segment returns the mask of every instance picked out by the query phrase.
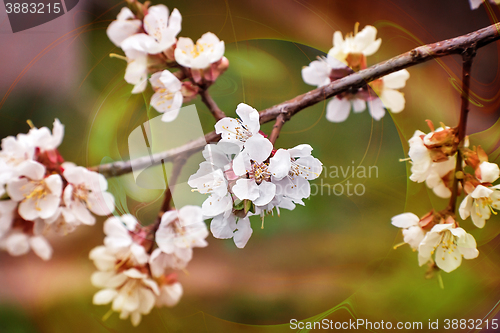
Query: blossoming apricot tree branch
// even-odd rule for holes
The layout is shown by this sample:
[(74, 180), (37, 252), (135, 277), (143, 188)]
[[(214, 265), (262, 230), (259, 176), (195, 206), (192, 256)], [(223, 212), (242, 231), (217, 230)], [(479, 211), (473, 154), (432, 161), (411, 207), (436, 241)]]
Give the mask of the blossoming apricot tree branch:
[[(266, 123), (275, 119), (281, 114), (285, 114), (287, 118), (291, 117), (302, 110), (317, 103), (346, 91), (355, 89), (364, 86), (368, 83), (385, 75), (437, 58), (455, 54), (461, 54), (472, 47), (480, 48), (500, 39), (500, 24), (495, 24), (465, 35), (431, 44), (424, 45), (380, 63), (332, 82), (325, 86), (307, 92), (292, 99), (270, 107), (259, 112), (260, 124)], [(214, 132), (210, 132), (204, 137), (174, 149), (152, 155), (153, 164), (170, 161), (179, 154), (185, 153), (190, 154), (201, 150), (203, 143), (218, 142), (219, 136)], [(98, 172), (108, 177), (118, 176), (132, 172), (132, 161), (117, 161), (92, 167), (89, 169)], [(133, 161), (139, 167), (151, 166), (150, 156)]]

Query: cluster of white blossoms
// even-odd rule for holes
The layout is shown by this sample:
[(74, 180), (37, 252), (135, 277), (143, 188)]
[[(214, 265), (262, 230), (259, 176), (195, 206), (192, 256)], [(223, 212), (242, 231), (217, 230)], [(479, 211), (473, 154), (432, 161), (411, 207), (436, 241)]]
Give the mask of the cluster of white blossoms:
[[(176, 8), (170, 13), (166, 5), (157, 5), (149, 7), (137, 3), (136, 14), (126, 7), (122, 8), (115, 21), (110, 24), (107, 30), (107, 35), (113, 43), (124, 51), (128, 64), (125, 74), (125, 81), (134, 86), (132, 93), (140, 93), (146, 90), (149, 74), (152, 74), (149, 80), (152, 88), (155, 92), (151, 99), (151, 104), (159, 113), (164, 113), (162, 120), (166, 122), (174, 121), (182, 105), (196, 96), (200, 88), (205, 89), (215, 81), (228, 67), (228, 60), (224, 57), (225, 45), (215, 34), (207, 32), (194, 44), (190, 38), (177, 37), (181, 29), (182, 16)], [(168, 68), (180, 68), (176, 73), (169, 72)]]
[(464, 178), (464, 184), (463, 188), (466, 195), (459, 208), (459, 213), (462, 219), (466, 219), (470, 216), (474, 224), (479, 228), (483, 228), (486, 221), (490, 218), (492, 214), (497, 215), (498, 213), (494, 210), (500, 210), (500, 185), (494, 185), (492, 184), (500, 178), (500, 169), (498, 165), (494, 163), (488, 162), (488, 156), (479, 145), (474, 151), (467, 149), (464, 153), (466, 164), (474, 169), (474, 174), (466, 174)]
[(475, 259), (479, 254), (474, 237), (458, 226), (452, 215), (443, 216), (437, 213), (430, 212), (421, 219), (412, 213), (403, 213), (392, 218), (392, 225), (403, 229), (404, 242), (410, 245), (413, 250), (418, 250), (418, 261), (420, 266), (430, 262), (435, 264), (441, 269), (446, 272), (450, 272), (459, 267), (462, 261), (462, 257), (466, 259)]
[(12, 136), (2, 139), (0, 154), (0, 247), (13, 256), (26, 254), (31, 249), (45, 261), (52, 257), (52, 248), (44, 236), (50, 230), (65, 234), (72, 231), (81, 224), (92, 225), (96, 222), (94, 215), (109, 215), (114, 209), (114, 197), (107, 191), (107, 180), (101, 175), (63, 160), (57, 149), (63, 140), (64, 127), (56, 118), (52, 132), (46, 127), (33, 128), (26, 134), (18, 134), (16, 138)]
[[(467, 136), (463, 141), (463, 145), (459, 146), (458, 129), (444, 126), (434, 130), (432, 122), (428, 121), (431, 132), (427, 134), (417, 130), (409, 142), (410, 147), (409, 154), (412, 163), (410, 180), (417, 182), (424, 182), (441, 198), (451, 198), (453, 186), (458, 186), (454, 189), (465, 193), (465, 197), (459, 207), (459, 215), (464, 220), (470, 217), (475, 225), (479, 228), (483, 228), (487, 220), (500, 209), (500, 185), (493, 185), (500, 177), (500, 169), (498, 165), (488, 161), (488, 156), (480, 146), (470, 149)], [(404, 242), (410, 245), (412, 249), (419, 251), (419, 262), (421, 266), (429, 262), (434, 263), (439, 268), (447, 272), (454, 270), (461, 264), (462, 257), (466, 259), (472, 259), (477, 257), (479, 253), (476, 248), (474, 237), (458, 226), (453, 210), (454, 204), (450, 204), (443, 212), (430, 212), (420, 219), (412, 213), (406, 213), (395, 216), (392, 220), (393, 225), (403, 229)], [(462, 165), (457, 173), (457, 154), (461, 154)]]
[(192, 257), (194, 247), (203, 247), (207, 245), (205, 239), (208, 235), (208, 231), (203, 219), (201, 208), (196, 206), (185, 206), (181, 209), (167, 211), (162, 215), (160, 224), (155, 233), (154, 242), (150, 236), (153, 230), (149, 227), (141, 227), (135, 217), (127, 214), (120, 217), (111, 217), (104, 224), (105, 237), (103, 246), (98, 246), (91, 251), (89, 256), (93, 261), (98, 270), (93, 274), (91, 280), (94, 286), (103, 289), (94, 294), (93, 303), (100, 305), (112, 303), (112, 310), (120, 313), (120, 318), (126, 320), (129, 316), (134, 327), (140, 323), (142, 315), (148, 314), (154, 306), (173, 306), (177, 304), (183, 293), (182, 285), (177, 281), (177, 274), (175, 270), (183, 270)]
[(189, 178), (188, 184), (200, 193), (209, 195), (202, 205), (203, 216), (213, 219), (210, 228), (214, 237), (224, 239), (233, 238), (237, 247), (244, 248), (252, 233), (249, 217), (253, 215), (259, 215), (263, 221), (265, 215), (281, 208), (293, 210), (296, 204), (304, 204), (302, 200), (310, 196), (310, 186), (309, 181), (319, 177), (322, 170), (322, 163), (311, 155), (312, 149), (309, 145), (303, 144), (291, 149), (274, 149), (273, 144), (260, 132), (259, 113), (248, 105), (241, 103), (236, 109), (239, 119), (227, 117), (218, 121), (215, 126), (216, 131), (222, 138), (218, 144), (207, 145), (202, 153), (206, 160), (202, 162), (198, 171)]
[[(381, 39), (376, 39), (377, 29), (372, 26), (366, 26), (361, 32), (357, 32), (358, 24), (356, 24), (354, 34), (347, 35), (344, 40), (340, 31), (335, 32), (333, 38), (333, 46), (325, 57), (320, 57), (302, 69), (302, 76), (305, 83), (319, 87), (327, 85), (336, 80), (363, 69), (367, 68), (366, 57), (374, 54), (379, 48), (381, 44)], [(404, 109), (405, 103), (404, 95), (396, 89), (404, 88), (410, 72), (404, 69), (370, 82), (367, 86), (354, 91), (344, 92), (332, 98), (327, 106), (326, 119), (332, 122), (342, 122), (347, 119), (351, 110), (356, 114), (365, 110), (367, 103), (370, 114), (376, 120), (380, 120), (385, 114), (385, 108), (389, 109), (394, 113), (400, 112)]]

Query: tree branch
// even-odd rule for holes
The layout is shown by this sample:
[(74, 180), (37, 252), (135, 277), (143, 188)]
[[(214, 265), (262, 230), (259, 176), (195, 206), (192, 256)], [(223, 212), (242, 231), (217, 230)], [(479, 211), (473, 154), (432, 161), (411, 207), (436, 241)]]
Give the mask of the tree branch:
[[(463, 145), (466, 132), (467, 118), (469, 110), (469, 99), (470, 79), (471, 67), (476, 50), (473, 44), (469, 49), (465, 50), (463, 54), (463, 63), (462, 84), (461, 107), (460, 118), (458, 126), (458, 130), (459, 148), (464, 146)], [(463, 170), (462, 165), (462, 156), (460, 150), (458, 150), (456, 160), (455, 175), (452, 188), (452, 195), (451, 195), (448, 207), (449, 211), (454, 214), (456, 209), (456, 203), (458, 195), (458, 186), (459, 180), (456, 174)]]
[(276, 141), (279, 136), (281, 130), (283, 126), (286, 121), (285, 114), (279, 114), (276, 119), (276, 121), (274, 125), (271, 133), (269, 137), (270, 142), (274, 145)]
[(225, 113), (220, 109), (216, 103), (212, 98), (207, 89), (201, 88), (200, 89), (199, 94), (203, 102), (208, 108), (214, 117), (217, 121), (225, 117), (226, 117)]
[[(437, 58), (454, 54), (461, 54), (472, 47), (480, 48), (500, 39), (500, 24), (495, 24), (462, 36), (418, 47), (410, 51), (335, 81), (325, 86), (310, 91), (294, 98), (261, 111), (260, 116), (260, 124), (266, 123), (275, 119), (282, 113), (287, 120), (303, 109), (350, 89), (359, 88), (376, 79), (394, 72)], [(214, 132), (210, 132), (204, 137), (177, 148), (167, 151), (135, 160), (134, 165), (147, 167), (151, 165), (151, 158), (154, 164), (158, 164), (164, 161), (170, 161), (180, 154), (191, 154), (203, 149), (202, 143), (216, 142), (221, 138)], [(91, 170), (100, 172), (107, 177), (121, 175), (132, 171), (131, 161), (106, 164), (90, 168)]]

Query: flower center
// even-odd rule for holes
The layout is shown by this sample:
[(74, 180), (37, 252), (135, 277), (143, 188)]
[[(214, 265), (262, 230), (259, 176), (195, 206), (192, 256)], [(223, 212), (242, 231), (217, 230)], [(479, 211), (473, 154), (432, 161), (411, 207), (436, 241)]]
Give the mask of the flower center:
[(271, 174), (268, 169), (268, 164), (264, 163), (257, 163), (251, 160), (252, 164), (252, 168), (249, 172), (249, 178), (254, 179), (257, 184), (260, 184), (262, 181), (267, 180), (265, 181), (270, 181)]

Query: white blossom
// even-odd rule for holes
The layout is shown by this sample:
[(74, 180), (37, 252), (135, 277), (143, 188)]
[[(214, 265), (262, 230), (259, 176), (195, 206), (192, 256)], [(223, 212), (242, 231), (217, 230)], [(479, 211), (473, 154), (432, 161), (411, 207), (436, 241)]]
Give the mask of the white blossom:
[(210, 32), (207, 32), (194, 44), (190, 38), (186, 38), (180, 37), (176, 45), (175, 54), (175, 60), (182, 66), (194, 69), (204, 69), (217, 62), (222, 59), (225, 49), (224, 41), (220, 41), (216, 35)]
[(368, 101), (369, 111), (372, 116), (375, 120), (380, 120), (385, 114), (385, 109), (389, 109), (393, 113), (399, 113), (405, 108), (405, 99), (403, 94), (397, 90), (404, 87), (409, 77), (409, 72), (405, 69), (384, 76), (380, 79), (373, 81), (369, 84), (378, 97)]
[(142, 21), (136, 18), (130, 9), (124, 6), (120, 11), (120, 12), (117, 16), (117, 20), (113, 21), (108, 27), (106, 32), (108, 37), (116, 46), (120, 47), (123, 41), (129, 37), (139, 32), (142, 26)]
[(486, 162), (488, 161), (484, 161), (479, 164), (480, 175), (478, 178), (484, 183), (492, 183), (496, 181), (500, 176), (500, 169), (498, 165), (494, 163)]
[(453, 223), (436, 224), (426, 235), (419, 246), (419, 254), (418, 258), (420, 267), (430, 260), (435, 253), (435, 264), (441, 269), (446, 272), (450, 272), (459, 267), (462, 261), (462, 257), (466, 259), (473, 259), (477, 257), (479, 253), (476, 247), (476, 242), (473, 236), (469, 234), (463, 229), (458, 227), (454, 227)]
[(149, 313), (156, 303), (156, 296), (160, 294), (159, 288), (156, 282), (149, 278), (148, 274), (142, 272), (135, 268), (130, 268), (122, 272), (106, 271), (100, 271), (93, 273), (92, 280), (93, 285), (100, 288), (104, 288), (95, 294), (93, 298), (93, 303), (97, 305), (102, 305), (112, 303), (112, 310), (120, 313), (120, 319), (126, 319), (130, 316), (132, 324), (136, 327), (140, 323), (142, 316)]
[(490, 218), (492, 213), (496, 215), (497, 214), (493, 209), (500, 210), (500, 185), (490, 187), (486, 187), (482, 185), (478, 185), (473, 192), (466, 196), (459, 207), (459, 211), (461, 218), (465, 220), (470, 216), (474, 224), (479, 228), (483, 228), (486, 220)]
[(71, 214), (80, 222), (84, 224), (91, 225), (95, 224), (95, 218), (90, 212), (100, 216), (107, 215), (111, 213), (114, 209), (114, 196), (107, 191), (107, 182), (104, 176), (98, 173), (94, 172), (82, 167), (72, 167), (64, 170), (63, 175), (68, 184), (64, 190), (64, 203)]
[(424, 230), (420, 227), (419, 222), (420, 221), (419, 217), (412, 213), (404, 213), (393, 217), (391, 221), (392, 225), (403, 229), (402, 231), (404, 238), (404, 242), (410, 245), (412, 249), (417, 250), (420, 244), (424, 238), (425, 234)]
[(381, 44), (381, 39), (376, 39), (377, 29), (374, 27), (369, 25), (364, 27), (362, 31), (358, 33), (355, 31), (354, 35), (350, 34), (345, 36), (345, 41), (340, 31), (335, 31), (333, 38), (333, 46), (327, 54), (331, 56), (348, 65), (348, 56), (352, 54), (360, 54), (364, 56), (369, 56), (377, 52)]
[(150, 263), (154, 277), (161, 275), (166, 268), (183, 269), (192, 258), (192, 249), (195, 247), (204, 247), (208, 245), (205, 239), (208, 235), (208, 230), (203, 220), (202, 209), (197, 206), (185, 206), (178, 210), (172, 210), (165, 212), (162, 216), (160, 225), (156, 233), (155, 239), (159, 249), (155, 250), (151, 257)]
[(127, 51), (133, 49), (148, 54), (157, 54), (165, 51), (175, 44), (177, 35), (181, 29), (181, 23), (182, 19), (181, 15), (177, 9), (173, 10), (169, 18), (169, 11), (166, 6), (162, 4), (148, 7), (148, 12), (144, 19), (144, 27), (145, 33), (141, 33), (135, 34), (125, 39), (121, 44), (122, 50)]
[(226, 117), (218, 121), (215, 126), (216, 133), (221, 135), (221, 141), (233, 143), (243, 147), (246, 141), (254, 135), (258, 134), (260, 130), (259, 114), (257, 110), (246, 104), (241, 103), (237, 106), (236, 113), (238, 114), (239, 118)]
[(176, 119), (183, 102), (183, 96), (181, 91), (182, 83), (177, 77), (168, 70), (163, 70), (165, 71), (155, 73), (151, 76), (150, 81), (151, 85), (155, 91), (151, 99), (151, 105), (159, 112), (164, 114), (162, 117), (162, 121), (166, 122), (170, 122)]
[(134, 85), (134, 87), (131, 93), (134, 94), (140, 93), (144, 91), (147, 85), (148, 71), (148, 54), (144, 52), (133, 49), (125, 50), (126, 55), (128, 64), (126, 69), (124, 78), (127, 83)]
[(7, 192), (12, 200), (20, 202), (19, 207), (19, 213), (22, 218), (29, 221), (33, 221), (37, 218), (47, 219), (55, 214), (61, 201), (62, 187), (62, 180), (60, 175), (55, 174), (45, 177), (45, 166), (35, 161), (26, 161), (18, 166), (18, 174), (20, 178), (14, 179), (7, 184)]
[(213, 218), (210, 227), (212, 233), (215, 238), (224, 239), (228, 239), (233, 238), (235, 245), (239, 248), (244, 248), (246, 245), (253, 232), (250, 221), (248, 217), (242, 217), (244, 218), (237, 217), (233, 214), (229, 214), (227, 217), (222, 214)]

